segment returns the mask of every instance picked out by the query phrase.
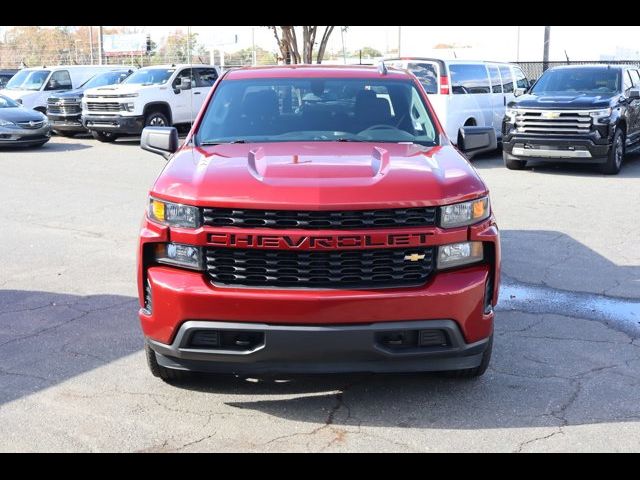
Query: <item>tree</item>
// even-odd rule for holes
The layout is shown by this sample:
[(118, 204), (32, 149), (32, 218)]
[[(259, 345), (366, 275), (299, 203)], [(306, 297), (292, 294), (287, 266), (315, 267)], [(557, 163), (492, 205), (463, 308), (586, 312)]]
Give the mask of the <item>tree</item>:
[(187, 34), (179, 30), (169, 34), (164, 44), (161, 47), (159, 53), (160, 58), (175, 63), (188, 63), (194, 59), (202, 61), (207, 55), (206, 48), (202, 45), (198, 44), (198, 33)]
[[(320, 64), (324, 57), (328, 41), (335, 26), (325, 26), (319, 41), (317, 50), (315, 50), (316, 39), (322, 27), (316, 26), (303, 26), (299, 27), (291, 26), (267, 26), (272, 30), (281, 54), (280, 60), (286, 63), (291, 63), (295, 64), (304, 63), (311, 64), (314, 60), (314, 49), (316, 54), (316, 63)], [(299, 39), (301, 39), (301, 45), (299, 45)]]
[(359, 53), (363, 56), (361, 57), (371, 58), (382, 57), (382, 53), (378, 50), (372, 47), (366, 46), (359, 51), (361, 52), (356, 52), (357, 54)]

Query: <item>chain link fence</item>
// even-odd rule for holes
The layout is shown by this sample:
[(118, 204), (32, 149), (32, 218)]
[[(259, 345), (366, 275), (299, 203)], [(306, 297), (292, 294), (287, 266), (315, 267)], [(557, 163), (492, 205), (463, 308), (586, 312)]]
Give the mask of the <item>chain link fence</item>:
[(575, 65), (596, 64), (627, 65), (640, 66), (640, 60), (600, 60), (596, 61), (557, 61), (541, 62), (543, 61), (535, 62), (513, 62), (521, 67), (527, 78), (531, 80), (538, 79), (544, 71), (550, 68), (558, 66)]

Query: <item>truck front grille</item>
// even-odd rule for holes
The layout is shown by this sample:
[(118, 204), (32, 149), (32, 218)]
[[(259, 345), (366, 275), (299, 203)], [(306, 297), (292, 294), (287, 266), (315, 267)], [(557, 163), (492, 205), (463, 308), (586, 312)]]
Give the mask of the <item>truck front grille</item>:
[(77, 114), (81, 113), (81, 107), (80, 103), (68, 103), (52, 102), (47, 103), (47, 113), (59, 115), (70, 115)]
[(558, 135), (566, 134), (570, 135), (579, 134), (585, 134), (589, 132), (592, 120), (588, 112), (584, 111), (538, 110), (517, 110), (515, 125), (519, 134), (520, 133), (549, 134)]
[(90, 111), (118, 112), (122, 110), (122, 104), (115, 102), (87, 102), (87, 110)]
[(207, 208), (203, 209), (204, 225), (219, 227), (224, 226), (249, 228), (312, 229), (356, 229), (396, 227), (413, 227), (434, 226), (436, 222), (436, 207), (421, 207), (417, 208), (369, 210), (341, 211), (297, 211)]
[[(332, 251), (301, 251), (254, 249), (208, 248), (206, 252), (206, 272), (214, 284), (245, 286), (334, 289), (351, 289), (416, 286), (425, 284), (434, 269), (435, 255), (435, 247), (420, 248)], [(415, 258), (425, 256), (416, 262), (404, 257)]]

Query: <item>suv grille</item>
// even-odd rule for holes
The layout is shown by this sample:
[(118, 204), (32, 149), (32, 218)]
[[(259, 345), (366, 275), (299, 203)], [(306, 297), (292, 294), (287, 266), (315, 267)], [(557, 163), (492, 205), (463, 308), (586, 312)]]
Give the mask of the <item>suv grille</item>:
[[(435, 255), (435, 247), (407, 249), (395, 249), (332, 251), (328, 252), (221, 248), (208, 248), (206, 252), (206, 266), (209, 277), (216, 284), (236, 285), (245, 286), (342, 289), (353, 288), (415, 286), (424, 284), (434, 269)], [(423, 260), (415, 261), (406, 260), (405, 256), (416, 253), (424, 255)]]
[(374, 210), (352, 211), (296, 211), (207, 208), (203, 209), (204, 224), (210, 226), (228, 226), (248, 228), (261, 228), (328, 229), (351, 229), (397, 227), (412, 227), (433, 226), (436, 222), (436, 207), (422, 207), (418, 208)]
[(534, 133), (565, 134), (579, 134), (588, 133), (590, 129), (592, 120), (588, 112), (574, 111), (536, 111), (518, 110), (516, 116), (516, 128), (519, 133)]
[(122, 104), (115, 102), (87, 102), (87, 110), (92, 111), (98, 111), (117, 112), (121, 111)]

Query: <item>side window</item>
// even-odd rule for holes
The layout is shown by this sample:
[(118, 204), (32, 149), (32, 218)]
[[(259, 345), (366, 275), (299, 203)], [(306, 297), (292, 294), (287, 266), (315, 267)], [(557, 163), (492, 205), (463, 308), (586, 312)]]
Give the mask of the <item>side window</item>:
[(513, 93), (514, 89), (513, 76), (512, 78), (511, 69), (507, 66), (500, 66), (499, 69), (501, 74), (503, 85), (503, 89), (504, 93)]
[(218, 76), (217, 71), (213, 68), (196, 68), (198, 75), (197, 87), (211, 87), (215, 82)]
[(528, 81), (522, 70), (518, 67), (514, 66), (513, 69), (515, 76), (516, 88), (523, 88), (525, 89), (529, 87)]
[(190, 78), (192, 87), (195, 87), (196, 82), (192, 72), (192, 68), (185, 68), (177, 75), (172, 84), (173, 88), (177, 88), (179, 84), (180, 85), (185, 83), (184, 80)]
[(632, 79), (633, 85), (635, 88), (639, 88), (640, 86), (640, 73), (637, 71), (639, 70), (629, 70)]
[(497, 66), (493, 65), (488, 66), (491, 83), (493, 93), (502, 93), (503, 90), (502, 87), (499, 70)]
[(44, 90), (72, 90), (72, 84), (70, 76), (68, 71), (64, 70), (60, 71), (53, 72)]
[(623, 70), (623, 91), (626, 93), (629, 89), (633, 87), (633, 84), (631, 79), (630, 72), (629, 70), (625, 70), (624, 72)]
[(489, 79), (485, 65), (481, 64), (474, 65), (456, 64), (450, 64), (449, 67), (451, 75), (452, 90), (453, 94), (481, 94), (490, 93), (490, 88)]

